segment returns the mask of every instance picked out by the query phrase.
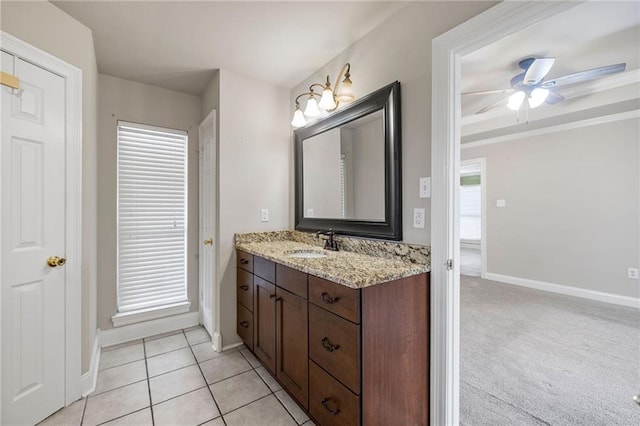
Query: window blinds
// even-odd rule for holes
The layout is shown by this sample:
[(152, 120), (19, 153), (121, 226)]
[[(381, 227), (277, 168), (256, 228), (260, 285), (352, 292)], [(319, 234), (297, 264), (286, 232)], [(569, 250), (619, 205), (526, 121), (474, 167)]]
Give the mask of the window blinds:
[(118, 147), (118, 229), (117, 234), (118, 244), (117, 299), (119, 313), (128, 312), (187, 301), (186, 276), (187, 181), (187, 132), (118, 121), (117, 131)]

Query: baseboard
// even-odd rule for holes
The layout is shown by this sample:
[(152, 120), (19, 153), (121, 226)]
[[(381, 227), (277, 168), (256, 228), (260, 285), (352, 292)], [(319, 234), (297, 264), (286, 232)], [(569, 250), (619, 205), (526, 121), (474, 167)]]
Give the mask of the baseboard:
[(102, 346), (109, 346), (122, 343), (133, 340), (152, 336), (158, 334), (198, 325), (199, 323), (198, 316), (199, 312), (191, 312), (183, 314), (176, 315), (143, 322), (101, 331), (101, 340)]
[(618, 295), (575, 287), (539, 281), (487, 272), (484, 278), (490, 280), (541, 290), (549, 292), (561, 294), (588, 299), (596, 301), (608, 303), (640, 309), (640, 298)]
[(230, 344), (230, 345), (223, 346), (222, 351), (224, 351), (238, 347), (242, 346), (243, 344), (243, 342), (239, 342), (239, 343)]
[(212, 344), (214, 351), (218, 352), (222, 352), (223, 348), (222, 341), (222, 336), (220, 332), (216, 331), (214, 331), (212, 339)]
[(101, 347), (101, 331), (98, 329), (95, 336), (90, 363), (89, 370), (87, 373), (82, 374), (81, 379), (81, 388), (82, 396), (85, 397), (90, 394), (95, 390), (96, 386), (100, 361)]

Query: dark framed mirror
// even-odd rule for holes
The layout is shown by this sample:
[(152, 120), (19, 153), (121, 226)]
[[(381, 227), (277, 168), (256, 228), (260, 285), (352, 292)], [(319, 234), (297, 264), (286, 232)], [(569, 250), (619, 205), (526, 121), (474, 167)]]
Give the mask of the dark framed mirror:
[(396, 81), (362, 98), (324, 118), (295, 130), (295, 228), (302, 231), (333, 230), (339, 234), (390, 240), (402, 240), (400, 95), (400, 83)]

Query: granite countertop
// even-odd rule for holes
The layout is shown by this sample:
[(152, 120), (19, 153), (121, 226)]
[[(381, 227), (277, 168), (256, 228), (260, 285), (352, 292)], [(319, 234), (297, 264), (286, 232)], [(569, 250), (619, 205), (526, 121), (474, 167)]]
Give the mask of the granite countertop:
[[(236, 248), (310, 274), (322, 278), (353, 288), (361, 288), (418, 274), (428, 272), (430, 266), (423, 264), (417, 264), (404, 261), (345, 251), (336, 252), (324, 250), (320, 247), (296, 241), (285, 240), (275, 241), (240, 242), (236, 244)], [(287, 255), (299, 251), (311, 251), (325, 254), (327, 257), (317, 258), (295, 258)]]

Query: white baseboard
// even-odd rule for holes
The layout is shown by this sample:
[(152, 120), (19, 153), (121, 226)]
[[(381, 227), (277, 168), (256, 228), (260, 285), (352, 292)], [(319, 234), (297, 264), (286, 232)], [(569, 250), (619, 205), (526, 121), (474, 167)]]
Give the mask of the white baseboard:
[(223, 346), (222, 351), (224, 351), (238, 347), (243, 345), (243, 342), (239, 342), (239, 343), (230, 344), (230, 345)]
[(89, 370), (87, 373), (82, 374), (81, 379), (81, 388), (82, 396), (85, 397), (93, 392), (96, 386), (99, 367), (101, 348), (101, 331), (98, 329), (95, 336), (90, 363)]
[(109, 346), (122, 343), (133, 340), (151, 336), (197, 325), (199, 324), (198, 316), (199, 312), (191, 312), (183, 314), (161, 318), (111, 329), (101, 331), (101, 340), (102, 346)]
[(640, 298), (618, 295), (575, 287), (539, 281), (487, 272), (484, 278), (490, 280), (541, 290), (549, 292), (567, 295), (608, 303), (640, 309)]
[(218, 352), (222, 352), (223, 351), (222, 336), (220, 332), (216, 331), (214, 331), (212, 339), (212, 344), (214, 351)]

